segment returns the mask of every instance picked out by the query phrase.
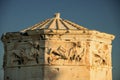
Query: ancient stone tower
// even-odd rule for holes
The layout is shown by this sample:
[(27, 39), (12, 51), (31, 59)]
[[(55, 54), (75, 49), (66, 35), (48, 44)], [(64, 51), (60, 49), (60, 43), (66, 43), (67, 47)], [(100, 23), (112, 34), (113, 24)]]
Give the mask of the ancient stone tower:
[(61, 19), (59, 13), (58, 13), (56, 14), (55, 14), (54, 18), (48, 19), (31, 27), (30, 27), (19, 32), (9, 32), (5, 34), (2, 36), (2, 40), (4, 44), (4, 80), (112, 80), (112, 76), (111, 57), (111, 50), (112, 46), (111, 44), (114, 37), (113, 35), (101, 32), (94, 30), (90, 30), (65, 19)]

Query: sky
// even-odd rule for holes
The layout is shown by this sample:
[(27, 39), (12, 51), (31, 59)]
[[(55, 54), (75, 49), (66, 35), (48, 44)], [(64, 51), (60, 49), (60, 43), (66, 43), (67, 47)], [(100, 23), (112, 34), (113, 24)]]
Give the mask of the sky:
[[(69, 20), (85, 27), (92, 30), (96, 30), (112, 34), (116, 36), (112, 43), (113, 47), (112, 52), (112, 63), (113, 69), (112, 67), (113, 75), (113, 80), (120, 80), (120, 48), (120, 24), (120, 1), (118, 0), (0, 0), (0, 37), (3, 33), (10, 32), (16, 32), (31, 26), (33, 25), (49, 18), (52, 18), (54, 14), (59, 12), (61, 14), (61, 18)], [(4, 50), (2, 42), (0, 40), (0, 80), (3, 80), (3, 70), (2, 66), (3, 60)]]

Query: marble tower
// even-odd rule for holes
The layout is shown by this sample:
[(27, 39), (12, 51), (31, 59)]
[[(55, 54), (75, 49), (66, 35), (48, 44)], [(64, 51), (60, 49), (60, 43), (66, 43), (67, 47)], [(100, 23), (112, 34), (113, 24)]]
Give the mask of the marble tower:
[(4, 70), (4, 80), (112, 80), (112, 66), (111, 57), (112, 45), (111, 45), (113, 38), (114, 40), (114, 35), (101, 32), (94, 30), (90, 30), (86, 28), (72, 22), (71, 21), (60, 18), (60, 13), (56, 13), (54, 17), (43, 21), (28, 28), (18, 32), (8, 32), (3, 35), (1, 39), (2, 39), (4, 46), (4, 66), (3, 64)]

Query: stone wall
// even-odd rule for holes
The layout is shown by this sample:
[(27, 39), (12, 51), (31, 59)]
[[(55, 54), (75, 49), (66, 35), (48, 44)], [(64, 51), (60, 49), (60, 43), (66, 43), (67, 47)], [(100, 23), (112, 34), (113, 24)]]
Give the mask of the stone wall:
[(113, 36), (108, 34), (102, 33), (95, 31), (75, 31), (77, 32), (71, 30), (67, 31), (63, 30), (56, 30), (51, 31), (47, 30), (29, 31), (26, 33), (9, 33), (3, 36), (2, 39), (4, 43), (5, 50), (4, 61), (4, 72), (5, 74), (4, 79), (7, 80), (68, 80), (66, 79), (73, 80), (112, 80), (112, 76), (111, 57), (111, 51), (112, 47), (111, 44), (111, 40), (115, 37)]

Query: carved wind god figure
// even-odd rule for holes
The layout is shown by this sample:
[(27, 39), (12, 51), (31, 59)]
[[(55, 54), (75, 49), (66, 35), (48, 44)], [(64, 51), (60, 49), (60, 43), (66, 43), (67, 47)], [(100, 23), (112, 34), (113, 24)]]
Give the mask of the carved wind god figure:
[(95, 65), (108, 65), (109, 64), (108, 60), (110, 60), (108, 58), (109, 54), (110, 54), (108, 45), (100, 44), (102, 45), (98, 45), (100, 46), (94, 51), (93, 50), (94, 55), (93, 53), (94, 57), (94, 62), (93, 60), (94, 64)]
[(29, 59), (27, 55), (24, 53), (26, 53), (26, 49), (25, 48), (21, 48), (19, 52), (20, 53), (13, 52), (13, 54), (15, 58), (13, 61), (14, 62), (18, 62), (18, 65), (25, 64), (27, 63)]
[(80, 42), (75, 43), (74, 41), (72, 48), (70, 48), (68, 56), (70, 58), (67, 58), (71, 61), (74, 61), (72, 60), (80, 62), (84, 54), (84, 48), (82, 47)]
[(38, 65), (39, 61), (38, 59), (40, 54), (40, 50), (39, 46), (40, 48), (39, 42), (35, 41), (36, 42), (28, 42), (27, 46), (29, 43), (29, 46), (27, 47), (23, 47), (23, 46), (19, 49), (17, 51), (13, 51), (12, 54), (13, 57), (12, 62), (15, 63), (17, 62), (18, 65), (22, 65), (23, 64), (24, 65), (28, 63), (30, 61), (35, 61)]
[[(58, 47), (53, 49), (53, 48), (48, 49), (48, 56), (47, 60), (48, 64), (60, 64), (64, 65), (65, 64), (69, 64), (69, 62), (75, 62), (73, 61), (78, 62), (80, 62), (81, 61), (83, 56), (84, 56), (85, 50), (85, 44), (80, 42), (72, 42), (70, 43), (64, 43), (64, 44), (62, 47), (61, 45)], [(66, 48), (64, 47), (67, 46)]]
[(50, 48), (48, 53), (49, 57), (47, 59), (48, 63), (51, 64), (56, 64), (54, 63), (58, 60), (67, 60), (67, 56), (65, 55), (66, 51), (66, 49), (60, 46), (61, 47), (59, 47), (56, 49), (54, 49)]
[(38, 41), (33, 42), (35, 43), (31, 43), (31, 47), (32, 45), (31, 49), (30, 56), (34, 58), (35, 59), (37, 64), (39, 63), (39, 60), (38, 60), (40, 53), (40, 46)]

